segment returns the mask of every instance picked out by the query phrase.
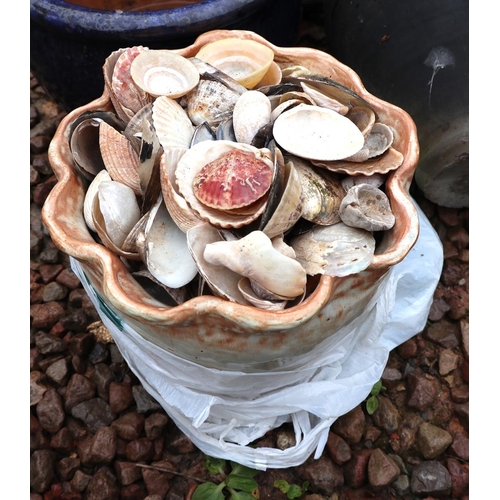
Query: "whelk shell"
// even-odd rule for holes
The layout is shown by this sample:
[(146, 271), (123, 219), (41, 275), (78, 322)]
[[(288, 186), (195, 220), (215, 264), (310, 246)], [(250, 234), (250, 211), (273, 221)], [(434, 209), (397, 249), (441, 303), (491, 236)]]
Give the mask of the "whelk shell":
[(176, 99), (186, 94), (198, 84), (200, 76), (196, 67), (187, 59), (180, 55), (168, 50), (150, 50), (140, 53), (133, 61), (130, 68), (131, 76), (136, 85), (149, 94), (155, 97), (163, 95)]
[(300, 104), (283, 112), (276, 118), (273, 128), (273, 134), (276, 141), (282, 148), (291, 153), (304, 158), (329, 161), (342, 159), (352, 155), (361, 149), (364, 143), (364, 138), (361, 132), (355, 124), (347, 118), (330, 109), (308, 104)]
[(196, 57), (212, 65), (233, 78), (248, 89), (255, 87), (264, 76), (268, 70), (274, 58), (274, 53), (272, 49), (256, 41), (252, 40), (236, 38), (226, 38), (209, 43), (202, 47), (196, 55)]

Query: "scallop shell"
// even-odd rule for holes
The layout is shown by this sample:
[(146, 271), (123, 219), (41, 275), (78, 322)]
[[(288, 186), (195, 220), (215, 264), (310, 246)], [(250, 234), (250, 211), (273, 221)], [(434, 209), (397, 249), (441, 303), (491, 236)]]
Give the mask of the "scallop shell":
[(111, 179), (131, 187), (136, 195), (141, 195), (142, 193), (139, 175), (139, 171), (140, 159), (127, 137), (103, 121), (99, 128), (99, 145), (103, 161)]
[(249, 90), (240, 96), (235, 105), (233, 111), (233, 125), (235, 136), (238, 142), (251, 144), (253, 139), (260, 128), (267, 124), (271, 118), (271, 104), (268, 97), (262, 93), (256, 90)]
[(136, 85), (149, 94), (155, 97), (163, 96), (167, 96), (173, 99), (178, 98), (186, 94), (198, 84), (200, 76), (196, 67), (187, 58), (168, 50), (149, 50), (141, 53), (134, 59), (130, 67), (130, 73), (132, 78)]
[(364, 229), (368, 231), (381, 231), (391, 229), (395, 223), (395, 217), (392, 212), (389, 200), (386, 194), (378, 188), (369, 184), (359, 184), (350, 188), (343, 200), (340, 206), (339, 211), (342, 222), (352, 227), (356, 227)]
[[(246, 278), (241, 278), (238, 282), (238, 287), (243, 296), (253, 305), (258, 308), (266, 310), (275, 311), (281, 310), (285, 309), (288, 299), (276, 299), (263, 297), (258, 294), (252, 287), (251, 279)], [(270, 295), (274, 296), (273, 294)]]
[(365, 141), (362, 149), (350, 157), (346, 158), (347, 161), (363, 162), (371, 158), (376, 157), (384, 153), (393, 144), (394, 136), (392, 129), (388, 126), (382, 123), (376, 122), (378, 123), (374, 123), (369, 133), (365, 137)]
[(178, 102), (167, 96), (160, 96), (155, 101), (153, 107), (153, 122), (155, 130), (161, 145), (166, 150), (170, 148), (189, 148), (195, 130), (193, 125), (186, 112)]
[(304, 268), (309, 275), (325, 274), (332, 276), (341, 277), (361, 272), (369, 266), (373, 258), (375, 247), (375, 240), (371, 232), (362, 229), (350, 227), (339, 221), (339, 223), (327, 226), (316, 226), (310, 231), (291, 239), (290, 244), (296, 252), (296, 259)]
[(175, 177), (175, 170), (180, 159), (187, 150), (185, 149), (176, 149), (172, 148), (162, 154), (160, 162), (160, 177), (161, 189), (165, 204), (174, 221), (183, 232), (187, 232), (190, 228), (203, 222), (192, 210), (184, 199), (179, 193)]
[(360, 175), (385, 174), (400, 167), (404, 160), (404, 155), (392, 147), (390, 147), (387, 151), (378, 157), (361, 162), (353, 162), (345, 160), (326, 162), (328, 161), (322, 161), (310, 160), (316, 166), (321, 167), (333, 172), (340, 173), (344, 173), (350, 175)]
[[(221, 155), (235, 150), (250, 153), (259, 161), (264, 161), (272, 171), (274, 164), (271, 151), (265, 148), (258, 149), (250, 145), (236, 143), (229, 141), (218, 140), (201, 142), (187, 150), (178, 163), (175, 174), (179, 191), (193, 211), (201, 218), (219, 227), (228, 228), (237, 228), (248, 224), (261, 215), (266, 205), (267, 197), (262, 195), (256, 203), (251, 205), (249, 210), (243, 210), (239, 213), (235, 211), (220, 210), (208, 206), (201, 202), (196, 196), (193, 189), (193, 183), (196, 177), (205, 165), (218, 159)], [(222, 206), (226, 208), (232, 205)]]
[(118, 103), (119, 114), (129, 119), (143, 107), (147, 104), (153, 101), (153, 97), (137, 85), (131, 74), (131, 67), (136, 58), (141, 54), (149, 52), (149, 48), (141, 46), (134, 46), (125, 49), (118, 57), (114, 65), (111, 80), (111, 89), (116, 102)]
[(361, 149), (364, 143), (364, 138), (361, 132), (353, 122), (333, 110), (307, 104), (300, 104), (283, 112), (276, 118), (273, 128), (273, 134), (276, 141), (282, 148), (291, 153), (304, 158), (329, 161), (342, 159), (352, 155)]
[(268, 70), (274, 58), (274, 53), (272, 49), (254, 40), (235, 38), (225, 38), (209, 43), (202, 47), (196, 55), (196, 57), (212, 65), (233, 78), (248, 89), (255, 87), (264, 76)]

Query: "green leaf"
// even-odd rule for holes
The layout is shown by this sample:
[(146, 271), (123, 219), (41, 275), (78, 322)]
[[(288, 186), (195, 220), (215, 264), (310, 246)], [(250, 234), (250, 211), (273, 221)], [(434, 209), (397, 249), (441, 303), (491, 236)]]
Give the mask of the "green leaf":
[(366, 404), (366, 409), (369, 415), (372, 415), (377, 409), (379, 405), (379, 402), (377, 397), (375, 396), (371, 396), (367, 399)]
[(237, 475), (232, 473), (226, 478), (226, 482), (228, 487), (240, 490), (247, 492), (251, 492), (257, 488), (258, 488), (258, 484), (254, 479), (242, 476)]
[(244, 491), (236, 491), (232, 489), (230, 489), (231, 495), (230, 500), (257, 500), (255, 499), (259, 497), (251, 494), (251, 493)]
[(281, 492), (286, 493), (287, 493), (288, 489), (289, 489), (289, 485), (287, 481), (282, 479), (275, 480), (274, 487), (278, 488)]
[(379, 381), (375, 383), (373, 387), (372, 386), (371, 395), (375, 396), (379, 394), (382, 386), (382, 382), (380, 379)]
[(298, 498), (302, 495), (303, 491), (303, 490), (300, 486), (293, 484), (289, 486), (287, 493), (287, 498), (289, 499), (293, 499)]
[(221, 474), (225, 475), (224, 471), (225, 465), (226, 464), (225, 460), (212, 457), (208, 456), (206, 456), (204, 463), (205, 468), (206, 468), (211, 475), (214, 475)]
[(199, 485), (193, 493), (192, 500), (225, 500), (225, 497), (222, 491), (226, 485), (224, 481), (218, 485), (211, 482), (207, 482)]
[(240, 476), (249, 477), (253, 477), (259, 473), (259, 471), (245, 466), (232, 461), (230, 463), (232, 467), (232, 474), (235, 474)]

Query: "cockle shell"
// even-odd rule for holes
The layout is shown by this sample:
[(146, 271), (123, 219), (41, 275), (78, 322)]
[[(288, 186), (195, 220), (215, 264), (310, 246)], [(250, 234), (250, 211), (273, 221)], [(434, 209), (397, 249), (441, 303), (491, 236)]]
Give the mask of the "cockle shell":
[(260, 216), (265, 207), (267, 199), (264, 192), (250, 207), (236, 210), (228, 210), (233, 204), (221, 205), (221, 209), (210, 207), (200, 201), (194, 192), (193, 185), (196, 178), (205, 165), (216, 160), (226, 153), (235, 150), (252, 154), (257, 161), (263, 161), (272, 172), (274, 167), (273, 156), (270, 150), (265, 148), (258, 149), (250, 145), (237, 143), (230, 141), (218, 140), (201, 142), (188, 149), (179, 161), (175, 172), (178, 190), (191, 208), (199, 217), (219, 227), (227, 228), (232, 227), (241, 227), (248, 224)]
[(376, 157), (384, 153), (392, 144), (394, 139), (394, 135), (390, 127), (382, 123), (376, 122), (373, 125), (369, 133), (365, 137), (365, 141), (361, 150), (346, 159), (347, 161), (363, 162), (371, 158)]
[(378, 188), (369, 184), (359, 184), (350, 188), (343, 199), (339, 209), (339, 213), (342, 220), (347, 225), (364, 229), (368, 231), (380, 231), (387, 230), (393, 227), (395, 222), (395, 217), (392, 212), (389, 200), (386, 194)]
[(280, 67), (277, 63), (273, 61), (264, 75), (260, 81), (256, 84), (254, 88), (257, 89), (263, 86), (278, 84), (281, 80), (282, 76), (282, 72)]
[(253, 139), (260, 128), (267, 124), (271, 118), (271, 104), (268, 97), (257, 90), (249, 90), (240, 96), (235, 105), (233, 111), (233, 125), (235, 136), (238, 142), (251, 144)]
[(136, 85), (149, 94), (155, 97), (163, 95), (176, 99), (186, 94), (198, 84), (200, 76), (196, 67), (186, 58), (172, 51), (166, 50), (149, 50), (141, 53), (133, 60), (130, 69), (131, 76)]
[(316, 226), (310, 231), (295, 237), (289, 242), (296, 253), (296, 258), (309, 275), (325, 274), (327, 275), (341, 277), (361, 272), (369, 266), (373, 258), (375, 247), (375, 239), (371, 233), (363, 229), (350, 227), (339, 221), (339, 223), (327, 226)]
[(272, 292), (284, 297), (297, 297), (303, 293), (307, 278), (305, 270), (296, 260), (284, 255), (273, 247), (270, 239), (261, 231), (253, 231), (246, 236), (236, 241), (223, 241), (207, 244), (204, 253), (205, 260), (214, 265), (227, 267), (239, 275), (250, 278)]
[(361, 149), (364, 143), (364, 138), (361, 132), (353, 122), (333, 110), (307, 104), (300, 104), (283, 112), (276, 118), (273, 128), (273, 134), (276, 141), (283, 149), (291, 153), (304, 158), (319, 160), (339, 160), (352, 155)]
[(229, 75), (248, 89), (252, 89), (265, 75), (274, 59), (274, 53), (272, 49), (256, 41), (247, 39), (235, 38), (226, 38), (209, 43), (202, 47), (196, 55), (196, 57), (214, 66), (223, 72)]
[(171, 148), (189, 148), (194, 132), (194, 127), (186, 112), (178, 102), (167, 96), (160, 96), (154, 101), (153, 110), (153, 123), (158, 139), (164, 150)]

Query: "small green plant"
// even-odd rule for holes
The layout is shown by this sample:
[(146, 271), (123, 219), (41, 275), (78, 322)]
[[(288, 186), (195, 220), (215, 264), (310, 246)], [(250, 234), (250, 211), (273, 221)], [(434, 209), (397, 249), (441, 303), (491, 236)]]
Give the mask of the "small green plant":
[(386, 390), (386, 387), (383, 386), (381, 380), (374, 384), (371, 391), (369, 396), (366, 401), (366, 409), (368, 414), (371, 415), (378, 409), (379, 403), (378, 397), (380, 393)]
[(287, 498), (291, 500), (300, 497), (307, 489), (309, 485), (309, 481), (305, 481), (302, 486), (300, 486), (293, 484), (290, 485), (285, 479), (279, 479), (274, 482), (274, 486), (287, 495)]
[(229, 495), (228, 500), (255, 500), (259, 499), (258, 484), (253, 478), (259, 471), (255, 470), (234, 462), (230, 461), (231, 471), (227, 476), (225, 472), (226, 466), (226, 460), (205, 456), (204, 465), (211, 475), (221, 475), (225, 479), (218, 484), (211, 482), (206, 482), (199, 485), (193, 493), (192, 500), (225, 500), (227, 492)]

